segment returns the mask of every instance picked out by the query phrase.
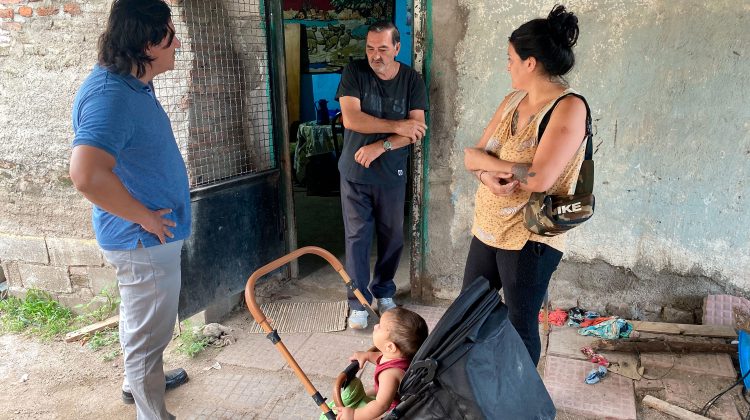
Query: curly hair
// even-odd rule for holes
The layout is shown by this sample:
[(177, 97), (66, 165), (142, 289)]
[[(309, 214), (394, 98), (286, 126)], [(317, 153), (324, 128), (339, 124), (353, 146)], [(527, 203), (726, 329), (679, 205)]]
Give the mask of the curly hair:
[(112, 5), (106, 29), (99, 38), (98, 47), (98, 61), (100, 65), (115, 73), (122, 74), (130, 74), (135, 67), (137, 77), (144, 76), (146, 69), (146, 65), (154, 60), (146, 54), (146, 49), (151, 45), (159, 45), (168, 35), (170, 43), (174, 37), (174, 30), (169, 27), (171, 11), (168, 5), (162, 0), (115, 0)]

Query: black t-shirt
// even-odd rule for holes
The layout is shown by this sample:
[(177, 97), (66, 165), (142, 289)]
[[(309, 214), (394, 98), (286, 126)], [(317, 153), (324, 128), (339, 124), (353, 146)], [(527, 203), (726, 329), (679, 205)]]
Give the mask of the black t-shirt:
[[(411, 110), (428, 110), (427, 97), (425, 85), (418, 73), (410, 67), (401, 63), (397, 74), (392, 80), (382, 80), (374, 73), (366, 59), (353, 61), (344, 68), (335, 99), (346, 96), (359, 98), (362, 111), (377, 118), (391, 120), (402, 120), (407, 118)], [(354, 155), (359, 148), (386, 138), (394, 133), (363, 134), (345, 128), (343, 150), (338, 165), (342, 177), (351, 182), (363, 184), (373, 184), (384, 185), (405, 183), (407, 178), (406, 165), (410, 148), (406, 147), (385, 152), (367, 168), (355, 162)]]

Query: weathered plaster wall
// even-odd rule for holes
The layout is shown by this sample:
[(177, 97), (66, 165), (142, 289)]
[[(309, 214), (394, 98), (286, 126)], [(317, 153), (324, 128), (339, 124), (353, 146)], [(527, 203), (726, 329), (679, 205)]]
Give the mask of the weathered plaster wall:
[[(90, 222), (91, 206), (73, 187), (68, 174), (68, 164), (72, 137), (71, 106), (77, 90), (95, 63), (98, 37), (105, 28), (111, 0), (88, 0), (77, 2), (53, 0), (0, 0), (0, 184), (0, 281), (8, 280), (11, 293), (20, 294), (32, 287), (48, 290), (68, 305), (88, 301), (106, 287), (115, 285), (114, 269), (106, 265), (95, 241)], [(275, 164), (271, 151), (267, 58), (264, 22), (258, 2), (230, 0), (168, 0), (178, 34), (183, 41), (174, 70), (155, 79), (157, 95), (171, 117), (176, 137), (185, 158), (193, 187), (241, 174), (269, 169)]]
[[(63, 12), (64, 2), (16, 2), (0, 5), (2, 9), (13, 11), (14, 17), (1, 19), (0, 30), (0, 232), (34, 236), (63, 236), (83, 238), (91, 237), (88, 203), (72, 188), (67, 169), (72, 131), (70, 119), (70, 109), (76, 90), (96, 61), (95, 38), (104, 26), (108, 1), (92, 1), (79, 6), (82, 13), (75, 15)], [(52, 8), (56, 12), (49, 16), (39, 15), (39, 8)], [(31, 9), (32, 15), (24, 18), (19, 11), (24, 7)]]
[(83, 3), (52, 1), (35, 2), (0, 0), (0, 153), (0, 265), (13, 293), (32, 287), (49, 290), (67, 305), (87, 302), (103, 289), (115, 285), (113, 271), (107, 268), (94, 240), (90, 225), (90, 205), (73, 187), (68, 175), (68, 162), (72, 137), (70, 109), (76, 91), (96, 60), (96, 37), (104, 27), (109, 1), (90, 1)]
[[(740, 0), (710, 1), (631, 0), (566, 1), (579, 18), (581, 33), (576, 51), (578, 63), (567, 80), (590, 100), (595, 128), (597, 213), (591, 221), (570, 233), (567, 260), (556, 276), (550, 294), (573, 304), (576, 298), (596, 307), (615, 302), (649, 304), (654, 312), (675, 296), (683, 296), (685, 311), (694, 307), (698, 297), (709, 291), (750, 291), (750, 230), (743, 225), (744, 210), (750, 206), (748, 179), (750, 156), (750, 109), (746, 103), (747, 87), (750, 83), (750, 4)], [(431, 85), (432, 111), (428, 271), (437, 297), (449, 298), (458, 293), (468, 246), (476, 181), (463, 170), (463, 148), (474, 144), (511, 84), (505, 69), (507, 38), (514, 28), (533, 17), (546, 16), (555, 1), (432, 1), (433, 52)], [(592, 294), (584, 290), (619, 278), (617, 297), (608, 293), (606, 287)], [(597, 268), (576, 262), (597, 262)]]

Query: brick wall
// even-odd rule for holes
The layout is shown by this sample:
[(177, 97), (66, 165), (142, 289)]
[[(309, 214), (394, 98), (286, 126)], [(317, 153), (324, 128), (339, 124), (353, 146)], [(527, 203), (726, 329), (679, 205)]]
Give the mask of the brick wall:
[(53, 2), (37, 0), (0, 0), (0, 45), (9, 43), (13, 32), (21, 31), (27, 20), (37, 17), (47, 17), (60, 15), (79, 16), (82, 12), (82, 8), (80, 3), (74, 2)]
[(239, 175), (271, 169), (274, 165), (271, 149), (270, 120), (266, 40), (258, 0), (187, 0), (172, 3), (173, 20), (182, 45), (177, 57), (176, 70), (155, 80), (160, 99), (172, 118), (175, 134), (183, 149), (192, 186), (201, 186)]
[(18, 236), (0, 233), (0, 256), (2, 256), (2, 270), (8, 283), (11, 294), (20, 295), (30, 288), (43, 289), (54, 295), (60, 302), (69, 306), (88, 302), (105, 289), (116, 291), (116, 280), (114, 270), (109, 266), (105, 266), (105, 261), (95, 241), (75, 238), (62, 238), (26, 236)]

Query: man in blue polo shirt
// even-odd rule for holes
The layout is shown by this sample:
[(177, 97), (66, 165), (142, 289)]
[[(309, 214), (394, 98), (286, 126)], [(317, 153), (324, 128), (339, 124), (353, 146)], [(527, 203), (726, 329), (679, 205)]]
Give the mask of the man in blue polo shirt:
[(183, 241), (190, 235), (191, 213), (188, 179), (184, 162), (174, 138), (169, 119), (156, 97), (152, 81), (155, 76), (174, 68), (176, 49), (180, 47), (170, 15), (170, 8), (162, 0), (116, 0), (113, 4), (105, 32), (100, 37), (98, 63), (78, 91), (73, 106), (72, 117), (75, 136), (70, 164), (70, 176), (77, 190), (93, 203), (92, 222), (98, 243), (108, 262), (115, 267), (121, 300), (119, 329), (126, 375), (122, 386), (123, 401), (136, 404), (137, 419), (166, 419), (175, 418), (165, 409), (164, 392), (187, 381), (187, 373), (181, 368), (165, 373), (162, 366), (163, 352), (171, 339), (177, 313), (180, 284), (180, 258)]

